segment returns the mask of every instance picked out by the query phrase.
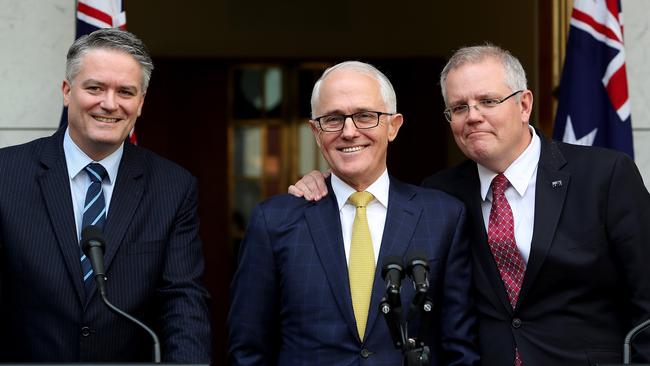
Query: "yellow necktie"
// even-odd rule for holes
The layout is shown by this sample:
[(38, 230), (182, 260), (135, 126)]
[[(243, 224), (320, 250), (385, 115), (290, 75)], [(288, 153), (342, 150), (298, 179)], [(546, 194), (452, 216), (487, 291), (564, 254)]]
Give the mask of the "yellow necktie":
[(349, 276), (352, 302), (359, 335), (361, 340), (363, 340), (366, 327), (368, 313), (375, 271), (375, 261), (373, 247), (366, 214), (366, 205), (374, 198), (372, 194), (364, 191), (365, 192), (355, 192), (349, 197), (349, 201), (356, 206), (356, 212), (352, 230), (352, 235), (349, 259)]

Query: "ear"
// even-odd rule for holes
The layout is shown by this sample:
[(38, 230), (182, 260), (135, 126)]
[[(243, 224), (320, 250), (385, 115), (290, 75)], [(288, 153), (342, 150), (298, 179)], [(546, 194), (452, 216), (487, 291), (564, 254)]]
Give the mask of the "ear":
[(388, 141), (391, 142), (396, 138), (399, 130), (403, 123), (403, 115), (402, 115), (398, 113), (392, 116), (389, 116), (390, 120), (388, 124)]
[(532, 112), (533, 102), (533, 95), (530, 90), (526, 90), (522, 93), (520, 103), (521, 112), (521, 116), (522, 122), (528, 123)]
[(68, 107), (69, 105), (71, 89), (71, 84), (67, 80), (63, 80), (62, 85), (63, 103), (65, 107)]
[(320, 138), (319, 138), (322, 131), (321, 130), (317, 125), (317, 122), (313, 121), (314, 120), (309, 120), (308, 122), (313, 134), (314, 134), (315, 139), (318, 146), (320, 149), (321, 145)]

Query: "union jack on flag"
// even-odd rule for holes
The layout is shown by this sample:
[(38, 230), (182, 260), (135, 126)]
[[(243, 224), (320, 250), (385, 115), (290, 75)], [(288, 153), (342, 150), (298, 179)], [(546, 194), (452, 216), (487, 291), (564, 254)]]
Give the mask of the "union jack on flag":
[(620, 150), (633, 157), (633, 144), (629, 95), (626, 74), (622, 16), (620, 0), (575, 0), (570, 25), (566, 56), (560, 87), (559, 101), (553, 138), (575, 144), (600, 146)]
[[(115, 28), (126, 29), (126, 16), (123, 5), (123, 0), (78, 0), (76, 10), (76, 38), (83, 36), (101, 28)], [(67, 125), (67, 111), (65, 108), (59, 125), (62, 127)], [(136, 135), (133, 129), (130, 134), (129, 138), (132, 143), (137, 143)]]
[(123, 0), (78, 0), (76, 13), (77, 17), (76, 32), (76, 38), (101, 28), (115, 28), (126, 29), (126, 15), (123, 9)]

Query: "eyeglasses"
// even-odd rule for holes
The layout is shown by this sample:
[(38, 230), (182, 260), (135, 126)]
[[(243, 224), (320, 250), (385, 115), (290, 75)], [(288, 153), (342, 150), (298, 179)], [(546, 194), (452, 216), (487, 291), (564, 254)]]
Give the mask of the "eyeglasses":
[(373, 111), (362, 111), (350, 115), (336, 114), (325, 115), (320, 117), (315, 118), (312, 120), (317, 122), (321, 130), (325, 132), (337, 132), (343, 130), (347, 118), (351, 118), (353, 123), (357, 129), (370, 129), (378, 126), (381, 115), (392, 115), (395, 113), (388, 113)]
[(495, 98), (491, 98), (479, 100), (476, 104), (472, 105), (466, 104), (461, 104), (449, 107), (444, 110), (444, 115), (448, 122), (463, 121), (467, 119), (469, 114), (470, 108), (474, 108), (475, 109), (484, 116), (488, 114), (496, 107), (517, 94), (523, 92), (523, 90), (519, 90), (501, 99)]

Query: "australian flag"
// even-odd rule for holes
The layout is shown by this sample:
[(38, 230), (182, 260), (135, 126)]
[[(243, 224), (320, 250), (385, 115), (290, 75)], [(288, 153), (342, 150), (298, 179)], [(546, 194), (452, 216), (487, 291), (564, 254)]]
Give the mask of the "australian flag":
[[(76, 35), (75, 39), (92, 32), (101, 28), (115, 28), (126, 29), (126, 16), (123, 5), (123, 0), (78, 0), (76, 10)], [(67, 125), (67, 109), (64, 108), (60, 124), (61, 128)], [(136, 143), (135, 131), (131, 131), (130, 138), (131, 142)]]
[(560, 85), (559, 101), (553, 137), (558, 140), (575, 144), (600, 146), (620, 150), (633, 157), (633, 144), (630, 107), (626, 74), (622, 19), (620, 0), (575, 0), (571, 20), (565, 62)]

